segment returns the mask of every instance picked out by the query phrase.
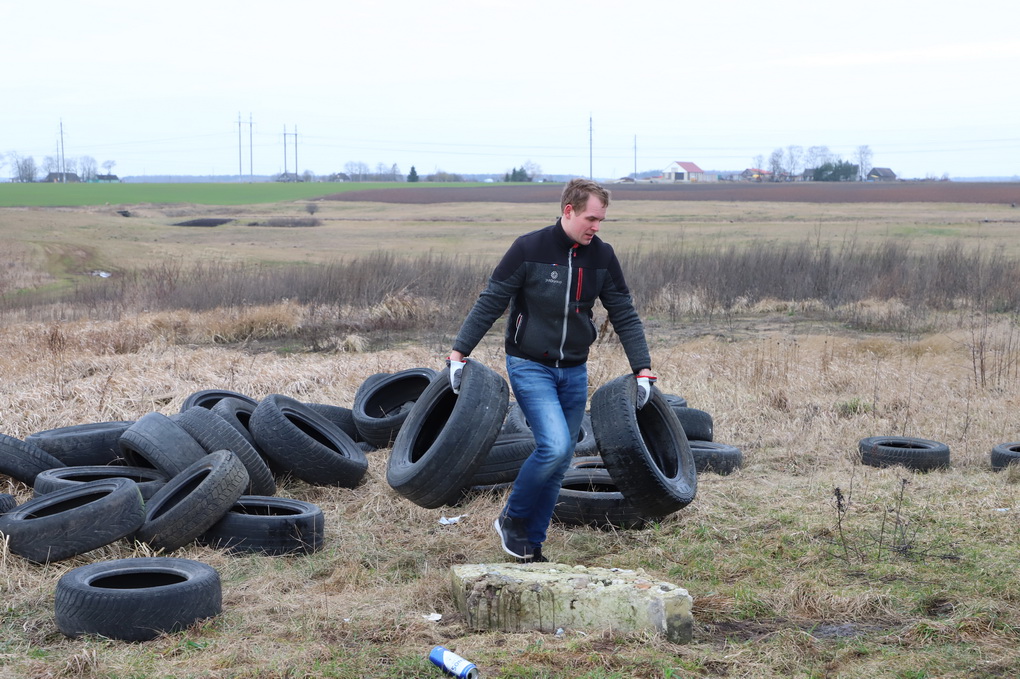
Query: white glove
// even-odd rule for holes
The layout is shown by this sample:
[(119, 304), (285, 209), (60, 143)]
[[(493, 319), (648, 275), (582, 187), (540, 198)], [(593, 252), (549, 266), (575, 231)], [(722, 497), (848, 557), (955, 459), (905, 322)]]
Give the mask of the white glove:
[(653, 376), (639, 376), (636, 378), (637, 386), (637, 397), (636, 401), (637, 409), (643, 408), (649, 400), (651, 395), (653, 385), (657, 378)]
[(449, 372), (450, 382), (452, 389), (455, 394), (459, 394), (462, 378), (462, 371), (466, 363), (465, 361), (459, 361), (448, 358), (447, 363), (449, 367)]

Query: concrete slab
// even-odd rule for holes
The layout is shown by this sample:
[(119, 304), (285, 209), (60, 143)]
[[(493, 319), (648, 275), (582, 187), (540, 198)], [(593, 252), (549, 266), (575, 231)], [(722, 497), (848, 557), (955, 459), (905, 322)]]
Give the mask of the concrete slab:
[(675, 643), (690, 643), (693, 631), (692, 598), (688, 591), (674, 584), (654, 581), (641, 570), (589, 567), (550, 563), (455, 564), (451, 569), (452, 591), (455, 602), (471, 628), (513, 632), (531, 630), (553, 633), (559, 629), (591, 632), (607, 630), (621, 632), (652, 631)]

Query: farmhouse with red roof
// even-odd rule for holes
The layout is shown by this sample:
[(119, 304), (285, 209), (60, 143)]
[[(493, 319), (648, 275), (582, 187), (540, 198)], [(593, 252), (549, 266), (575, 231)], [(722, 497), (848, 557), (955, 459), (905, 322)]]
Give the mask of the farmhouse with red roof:
[(663, 178), (665, 181), (684, 182), (694, 182), (705, 181), (706, 177), (704, 172), (699, 166), (692, 162), (674, 161), (663, 170)]

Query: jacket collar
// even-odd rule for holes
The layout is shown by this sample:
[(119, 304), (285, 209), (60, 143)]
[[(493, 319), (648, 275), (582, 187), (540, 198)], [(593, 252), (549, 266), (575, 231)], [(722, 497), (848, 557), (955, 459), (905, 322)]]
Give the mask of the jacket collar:
[(582, 247), (567, 235), (561, 223), (561, 218), (557, 218), (554, 229), (553, 229), (557, 247), (569, 248), (575, 246)]

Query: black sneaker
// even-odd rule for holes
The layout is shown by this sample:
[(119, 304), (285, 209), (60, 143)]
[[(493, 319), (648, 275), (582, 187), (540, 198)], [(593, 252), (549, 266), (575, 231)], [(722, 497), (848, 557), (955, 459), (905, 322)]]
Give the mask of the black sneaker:
[(525, 563), (544, 563), (549, 562), (549, 559), (542, 554), (541, 546), (532, 547), (532, 556), (528, 558), (520, 559), (520, 562)]
[(502, 513), (494, 522), (494, 528), (500, 537), (502, 549), (508, 554), (519, 559), (533, 559), (533, 550), (526, 537), (523, 521)]

